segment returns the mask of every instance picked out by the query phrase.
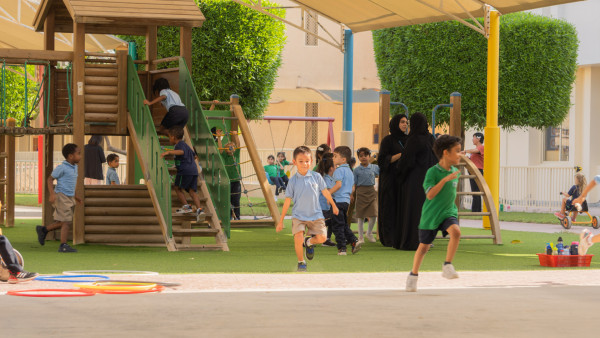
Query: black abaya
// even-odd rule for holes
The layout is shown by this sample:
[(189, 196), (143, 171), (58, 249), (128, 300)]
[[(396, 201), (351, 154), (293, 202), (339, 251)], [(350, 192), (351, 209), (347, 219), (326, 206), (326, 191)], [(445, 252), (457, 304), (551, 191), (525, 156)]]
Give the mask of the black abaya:
[[(408, 139), (406, 147), (398, 164), (397, 188), (399, 195), (398, 207), (394, 211), (397, 213), (396, 218), (398, 221), (394, 229), (392, 246), (397, 249), (406, 250), (416, 250), (419, 244), (418, 233), (418, 226), (420, 221), (422, 208), (425, 198), (425, 192), (423, 188), (423, 183), (427, 170), (438, 162), (438, 160), (433, 151), (433, 145), (434, 139), (432, 135), (426, 131), (427, 123), (425, 119), (425, 132), (411, 134)], [(418, 127), (413, 121), (413, 116), (411, 116), (411, 132)]]
[(398, 174), (397, 162), (391, 162), (392, 156), (403, 152), (406, 143), (407, 135), (400, 131), (399, 127), (399, 123), (403, 115), (396, 115), (390, 122), (390, 130), (391, 134), (382, 139), (378, 155), (378, 164), (380, 168), (378, 192), (378, 227), (380, 242), (385, 246), (392, 246), (392, 232), (397, 223), (397, 212), (399, 201), (396, 181)]

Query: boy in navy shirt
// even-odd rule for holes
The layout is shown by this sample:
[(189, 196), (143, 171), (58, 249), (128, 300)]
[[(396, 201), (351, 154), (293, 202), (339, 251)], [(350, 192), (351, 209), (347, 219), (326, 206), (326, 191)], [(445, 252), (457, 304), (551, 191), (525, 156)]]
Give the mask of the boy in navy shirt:
[(339, 146), (334, 149), (333, 156), (334, 165), (338, 166), (333, 175), (333, 179), (337, 182), (330, 191), (338, 209), (341, 212), (333, 217), (333, 233), (335, 234), (338, 251), (338, 255), (346, 255), (346, 244), (351, 242), (353, 254), (357, 253), (361, 248), (362, 243), (358, 241), (357, 237), (353, 233), (347, 223), (347, 215), (352, 191), (354, 183), (354, 175), (348, 164), (352, 157), (352, 153), (349, 147), (345, 146)]
[(172, 145), (175, 145), (174, 150), (167, 151), (161, 154), (162, 159), (167, 155), (175, 155), (175, 163), (177, 168), (177, 172), (175, 180), (175, 191), (179, 199), (182, 204), (182, 208), (177, 210), (177, 213), (181, 214), (193, 212), (192, 207), (188, 204), (185, 196), (183, 190), (187, 191), (191, 197), (196, 207), (196, 215), (198, 220), (203, 210), (200, 205), (199, 197), (196, 192), (197, 190), (198, 170), (195, 160), (195, 153), (183, 140), (184, 132), (182, 127), (178, 126), (171, 128), (168, 132), (169, 140)]
[[(310, 170), (311, 164), (311, 150), (303, 145), (295, 149), (293, 153), (293, 163), (297, 168), (297, 173), (289, 180), (286, 192), (286, 198), (282, 209), (281, 216), (275, 231), (280, 232), (283, 228), (283, 221), (292, 200), (294, 203), (292, 213), (292, 232), (294, 236), (295, 250), (298, 260), (298, 267), (297, 271), (302, 272), (307, 271), (307, 265), (304, 259), (304, 246), (306, 249), (306, 258), (311, 261), (314, 256), (314, 245), (325, 242), (327, 233), (324, 217), (319, 202), (319, 196), (322, 193), (332, 207), (334, 215), (338, 215), (338, 210), (327, 188), (324, 180), (322, 176)], [(306, 232), (310, 237), (304, 237), (304, 229), (307, 228)]]
[[(53, 216), (55, 222), (47, 226), (37, 226), (36, 231), (38, 236), (38, 240), (41, 245), (45, 245), (45, 239), (48, 232), (60, 228), (61, 230), (61, 243), (58, 252), (78, 252), (67, 244), (70, 227), (73, 219), (73, 210), (76, 204), (80, 204), (82, 200), (75, 195), (75, 191), (78, 172), (78, 163), (81, 158), (81, 148), (71, 142), (63, 147), (62, 153), (66, 160), (56, 167), (48, 178), (47, 183), (49, 194), (49, 200), (53, 205), (55, 210)], [(55, 179), (58, 181), (55, 189), (52, 183)]]

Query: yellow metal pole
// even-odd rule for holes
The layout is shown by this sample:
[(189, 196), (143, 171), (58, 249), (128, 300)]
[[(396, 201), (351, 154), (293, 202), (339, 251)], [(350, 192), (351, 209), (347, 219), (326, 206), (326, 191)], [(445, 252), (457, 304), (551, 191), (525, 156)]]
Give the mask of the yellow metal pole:
[[(499, 201), (499, 172), (500, 167), (499, 163), (500, 155), (500, 130), (498, 126), (498, 108), (499, 86), (499, 54), (500, 16), (497, 11), (490, 11), (490, 17), (488, 47), (487, 89), (487, 107), (486, 126), (484, 130), (485, 140), (484, 173), (484, 177), (489, 187), (493, 200), (494, 206), (498, 211)], [(483, 217), (483, 228), (490, 229), (490, 221), (488, 217)], [(488, 210), (484, 204), (484, 211)]]

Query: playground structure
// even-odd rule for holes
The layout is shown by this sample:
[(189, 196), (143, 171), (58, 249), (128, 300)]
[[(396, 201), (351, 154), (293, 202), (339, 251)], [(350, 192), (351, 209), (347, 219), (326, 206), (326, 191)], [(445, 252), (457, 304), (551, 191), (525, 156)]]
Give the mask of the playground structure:
[[(491, 235), (464, 235), (460, 238), (471, 239), (492, 239), (494, 244), (502, 244), (498, 214), (489, 188), (482, 174), (468, 157), (461, 155), (461, 161), (458, 166), (461, 173), (459, 180), (470, 179), (474, 179), (479, 188), (478, 192), (467, 191), (463, 190), (464, 184), (458, 184), (456, 203), (460, 210), (460, 204), (461, 197), (470, 195), (475, 196), (481, 196), (487, 210), (481, 212), (459, 211), (458, 216), (478, 216), (485, 217), (489, 222), (490, 226), (486, 227), (484, 222), (484, 227), (491, 230)], [(461, 122), (461, 95), (453, 92), (450, 96), (450, 103), (437, 105), (432, 111), (432, 117), (434, 118), (436, 110), (441, 107), (450, 107), (450, 113), (449, 134), (455, 136), (459, 137), (464, 140), (464, 133)], [(389, 134), (390, 108), (392, 104), (389, 91), (383, 90), (380, 93), (380, 101), (379, 132), (382, 137)], [(408, 112), (408, 108), (402, 104), (403, 108)], [(436, 129), (432, 124), (432, 133)]]
[[(157, 0), (146, 1), (142, 8), (137, 2), (106, 1), (101, 5), (93, 1), (57, 0), (42, 0), (35, 17), (34, 29), (44, 32), (44, 50), (0, 49), (0, 59), (11, 64), (37, 64), (44, 67), (42, 115), (44, 119), (42, 128), (18, 127), (4, 124), (1, 131), (9, 144), (17, 134), (43, 134), (43, 178), (48, 177), (53, 169), (54, 135), (72, 134), (74, 143), (83, 150), (86, 135), (128, 135), (127, 184), (115, 186), (84, 186), (84, 157), (79, 164), (76, 195), (82, 197), (83, 203), (75, 207), (72, 234), (74, 244), (90, 243), (126, 245), (166, 245), (169, 251), (186, 250), (228, 250), (230, 206), (229, 177), (192, 82), (191, 71), (191, 29), (202, 25), (205, 18), (192, 0), (174, 3)], [(198, 184), (198, 193), (206, 214), (204, 222), (196, 222), (195, 217), (174, 214), (175, 204), (170, 175), (176, 172), (160, 156), (167, 139), (158, 137), (155, 127), (165, 113), (164, 107), (148, 107), (143, 104), (144, 99), (151, 98), (152, 83), (158, 78), (167, 78), (191, 114), (185, 133), (185, 141), (196, 150), (202, 170)], [(118, 48), (115, 54), (85, 52), (85, 33), (140, 35), (146, 36), (146, 60), (134, 60), (127, 55), (127, 47)], [(159, 25), (180, 26), (180, 55), (157, 60), (157, 29)], [(232, 96), (228, 109), (210, 112), (234, 120), (241, 130), (255, 166), (261, 166), (238, 97)], [(54, 35), (63, 32), (73, 32), (73, 51), (54, 51)], [(43, 201), (43, 223), (52, 223), (52, 207), (47, 199), (48, 191), (44, 184)], [(278, 214), (273, 197), (264, 193), (272, 214), (272, 226), (278, 221)], [(191, 237), (213, 237), (216, 244), (191, 244)], [(263, 171), (256, 170), (264, 192), (269, 187)], [(14, 206), (14, 192), (7, 186), (8, 210)], [(179, 63), (175, 68), (157, 69), (165, 63)], [(136, 65), (141, 65), (145, 68), (138, 71)]]

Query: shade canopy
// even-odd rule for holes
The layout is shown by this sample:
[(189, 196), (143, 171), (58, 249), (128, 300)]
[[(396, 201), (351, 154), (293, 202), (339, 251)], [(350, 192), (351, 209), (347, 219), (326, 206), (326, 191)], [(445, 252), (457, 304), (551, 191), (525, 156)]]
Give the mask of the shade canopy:
[(475, 17), (482, 17), (484, 13), (483, 5), (488, 4), (503, 14), (568, 3), (583, 0), (453, 0), (292, 0), (295, 2), (347, 26), (354, 32), (366, 31), (386, 28), (451, 20), (453, 15), (459, 18), (466, 19), (470, 17), (468, 13)]
[(33, 21), (33, 26), (36, 31), (42, 31), (48, 15), (54, 12), (55, 32), (73, 32), (73, 22), (86, 24), (86, 32), (132, 35), (144, 35), (148, 26), (200, 27), (205, 19), (194, 0), (115, 0), (40, 0), (40, 5)]
[[(29, 49), (35, 49), (39, 50), (44, 48), (43, 40), (44, 38), (44, 33), (35, 31), (31, 25), (41, 0), (2, 0), (0, 3), (0, 48)], [(86, 37), (86, 50), (90, 52), (104, 52), (114, 49), (118, 46), (126, 42), (111, 35), (95, 34), (88, 34)], [(55, 50), (64, 51), (69, 51), (73, 49), (72, 42), (72, 34), (68, 33), (57, 33), (55, 36)]]

